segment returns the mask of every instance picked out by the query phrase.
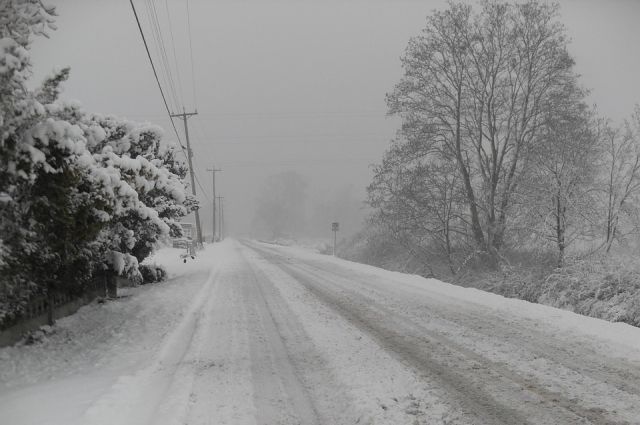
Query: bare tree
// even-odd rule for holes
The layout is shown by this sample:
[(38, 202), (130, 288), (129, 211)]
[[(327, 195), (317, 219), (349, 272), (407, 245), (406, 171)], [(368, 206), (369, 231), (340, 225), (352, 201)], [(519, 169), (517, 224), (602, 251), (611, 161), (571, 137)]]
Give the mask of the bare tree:
[(493, 253), (503, 246), (514, 192), (525, 174), (534, 148), (541, 138), (541, 128), (544, 124), (543, 116), (556, 98), (554, 94), (576, 81), (572, 60), (566, 49), (567, 41), (564, 28), (557, 20), (557, 7), (531, 1), (521, 4), (507, 4), (486, 0), (476, 14), (469, 5), (451, 3), (448, 9), (430, 16), (421, 36), (412, 39), (402, 60), (406, 74), (387, 98), (390, 113), (399, 115), (403, 120), (402, 134), (415, 146), (422, 144), (428, 146), (422, 148), (438, 155), (440, 161), (454, 163), (460, 186), (465, 197), (470, 230), (477, 247)]
[(375, 218), (376, 223), (384, 225), (402, 245), (421, 256), (440, 256), (444, 252), (450, 272), (455, 275), (454, 254), (468, 239), (466, 216), (460, 213), (464, 205), (464, 199), (459, 190), (458, 176), (454, 168), (456, 163), (446, 162), (436, 162), (434, 157), (427, 154), (421, 154), (416, 150), (406, 145), (396, 143), (386, 154), (382, 164), (375, 168), (375, 175), (372, 184), (368, 187), (369, 203), (376, 211)]
[(636, 208), (631, 207), (640, 192), (640, 107), (637, 106), (631, 119), (626, 122), (623, 128), (614, 129), (605, 123), (601, 132), (603, 144), (603, 160), (604, 178), (603, 187), (605, 198), (605, 235), (604, 240), (606, 252), (609, 252), (614, 241), (620, 237), (620, 220)]
[(551, 242), (556, 246), (558, 256), (557, 265), (563, 267), (566, 249), (577, 240), (593, 238), (596, 220), (596, 194), (597, 160), (600, 150), (593, 114), (581, 100), (584, 96), (583, 92), (568, 84), (563, 91), (558, 93), (558, 98), (553, 108), (546, 111), (543, 123), (540, 140), (531, 156), (530, 169), (522, 185), (522, 193), (527, 205), (528, 217), (527, 229), (543, 239)]

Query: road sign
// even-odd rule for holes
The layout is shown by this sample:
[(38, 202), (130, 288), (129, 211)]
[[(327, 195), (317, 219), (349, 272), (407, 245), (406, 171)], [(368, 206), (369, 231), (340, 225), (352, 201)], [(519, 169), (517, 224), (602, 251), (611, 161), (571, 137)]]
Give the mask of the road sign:
[(339, 230), (339, 223), (337, 222), (333, 222), (332, 225), (332, 231), (334, 232), (333, 251), (333, 255), (335, 256), (336, 249), (336, 245), (337, 233)]

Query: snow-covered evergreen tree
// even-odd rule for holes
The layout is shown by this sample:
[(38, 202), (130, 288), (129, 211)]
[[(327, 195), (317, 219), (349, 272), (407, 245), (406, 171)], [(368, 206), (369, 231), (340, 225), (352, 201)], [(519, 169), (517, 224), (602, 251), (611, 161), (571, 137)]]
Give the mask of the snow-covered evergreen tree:
[(162, 130), (156, 126), (135, 123), (113, 117), (85, 113), (78, 103), (59, 99), (62, 84), (69, 76), (69, 68), (53, 72), (37, 90), (29, 90), (26, 84), (31, 73), (29, 48), (33, 35), (40, 35), (53, 26), (54, 9), (45, 7), (39, 0), (12, 0), (0, 3), (0, 323), (21, 309), (27, 299), (36, 294), (51, 294), (55, 291), (81, 292), (84, 284), (100, 269), (128, 276), (139, 276), (138, 263), (148, 256), (163, 237), (181, 233), (176, 221), (188, 213), (196, 203), (186, 193), (184, 181), (186, 167), (176, 157), (174, 150), (162, 142)]

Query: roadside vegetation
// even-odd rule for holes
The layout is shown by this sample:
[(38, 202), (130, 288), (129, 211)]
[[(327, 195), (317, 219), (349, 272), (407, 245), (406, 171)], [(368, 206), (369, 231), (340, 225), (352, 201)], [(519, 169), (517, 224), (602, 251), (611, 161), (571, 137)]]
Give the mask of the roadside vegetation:
[(161, 129), (153, 125), (136, 123), (115, 117), (87, 112), (77, 103), (60, 99), (62, 85), (71, 71), (67, 68), (54, 72), (34, 89), (30, 89), (32, 69), (30, 50), (34, 37), (45, 36), (54, 29), (55, 8), (44, 6), (39, 0), (15, 0), (0, 3), (0, 154), (0, 328), (18, 319), (33, 297), (47, 297), (51, 308), (55, 294), (81, 295), (89, 281), (99, 274), (126, 276), (135, 280), (143, 279), (138, 265), (152, 253), (157, 243), (164, 238), (182, 234), (177, 221), (198, 205), (186, 192), (184, 179), (187, 169), (172, 146), (164, 142)]
[(489, 290), (500, 294), (548, 304), (607, 319), (640, 324), (639, 270), (636, 260), (640, 230), (640, 110), (631, 111), (626, 122), (616, 126), (587, 101), (588, 90), (580, 84), (558, 6), (535, 1), (512, 3), (488, 1), (477, 4), (450, 3), (447, 9), (431, 14), (422, 33), (410, 40), (402, 60), (404, 75), (387, 97), (388, 111), (403, 122), (383, 159), (374, 169), (374, 178), (368, 189), (368, 203), (373, 209), (367, 229), (342, 248), (346, 258)]

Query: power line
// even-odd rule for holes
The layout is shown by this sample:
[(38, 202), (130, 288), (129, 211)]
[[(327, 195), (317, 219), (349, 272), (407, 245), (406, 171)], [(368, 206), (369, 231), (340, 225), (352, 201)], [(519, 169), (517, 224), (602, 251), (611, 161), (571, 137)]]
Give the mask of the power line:
[(224, 213), (223, 204), (224, 197), (220, 196), (217, 196), (219, 197), (215, 197), (219, 200), (219, 211), (218, 220), (219, 226), (218, 224), (219, 234), (219, 240), (223, 240), (224, 236), (223, 235), (224, 217)]
[[(180, 94), (184, 93), (181, 82), (181, 77), (178, 64), (177, 56), (176, 52), (175, 43), (169, 9), (168, 4), (168, 0), (165, 0), (165, 9), (167, 13), (167, 20), (169, 25), (169, 29), (172, 48), (174, 61), (178, 83), (179, 92)], [(182, 99), (183, 105), (184, 107), (184, 99)]]
[(152, 59), (146, 39), (137, 14), (133, 0), (130, 0), (130, 2), (139, 30), (147, 55), (155, 77), (160, 93), (170, 121), (175, 134), (178, 141), (178, 145), (186, 158), (187, 154), (183, 146), (178, 132), (174, 122), (163, 90), (154, 64)]
[[(151, 29), (151, 36), (154, 42), (150, 44), (152, 44), (155, 51), (156, 57), (160, 59), (158, 69), (158, 73), (162, 81), (161, 84), (165, 87), (169, 87), (167, 95), (169, 103), (171, 103), (172, 99), (171, 97), (172, 93), (170, 89), (170, 84), (168, 79), (168, 75), (165, 68), (163, 66), (160, 42), (159, 43), (157, 32), (154, 25), (153, 14), (149, 0), (146, 0), (145, 3), (147, 18), (149, 25)], [(175, 108), (175, 99), (173, 99), (174, 103), (170, 108)]]
[(170, 62), (169, 62), (163, 35), (161, 29), (156, 7), (154, 0), (147, 0), (151, 13), (151, 20), (152, 28), (155, 32), (157, 44), (159, 48), (159, 55), (161, 64), (163, 67), (167, 76), (169, 88), (173, 96), (175, 109), (179, 109), (180, 104), (179, 98), (176, 92), (175, 85), (173, 81), (173, 76), (171, 70)]
[[(153, 21), (153, 15), (148, 0), (145, 3), (146, 8), (147, 20), (151, 28), (151, 36), (156, 43), (149, 43), (153, 45), (154, 50), (157, 58), (161, 58), (160, 45), (158, 39), (157, 34), (154, 30)], [(158, 74), (161, 80), (161, 85), (164, 87), (169, 87), (168, 75), (162, 65), (163, 65), (161, 60), (158, 69)], [(167, 94), (169, 103), (171, 103), (171, 90)], [(141, 17), (142, 15), (145, 9), (141, 9)], [(174, 105), (170, 105), (173, 107)]]
[(207, 168), (207, 172), (212, 172), (212, 193), (213, 197), (212, 212), (212, 242), (215, 242), (216, 238), (216, 199), (218, 198), (216, 195), (216, 182), (215, 178), (216, 172), (221, 172), (223, 169), (216, 169), (214, 165), (213, 168)]
[[(182, 144), (182, 142), (174, 122), (166, 97), (150, 52), (149, 47), (136, 10), (133, 0), (130, 0), (130, 4), (132, 8), (141, 37), (151, 66), (168, 116), (175, 134), (178, 141), (178, 145), (187, 159), (189, 159), (189, 155)], [(202, 191), (201, 193), (209, 202), (209, 199), (196, 173), (194, 173), (194, 177), (195, 181)]]
[(204, 188), (199, 179), (197, 174), (195, 174), (195, 179), (198, 186), (201, 190), (202, 196), (204, 196), (207, 201), (211, 201), (206, 193)]
[(193, 96), (194, 108), (197, 109), (197, 102), (195, 84), (194, 59), (193, 61), (192, 37), (191, 32), (190, 12), (189, 7), (189, 0), (186, 0), (187, 18), (188, 29), (189, 43), (189, 47), (191, 64), (192, 84)]
[(157, 43), (161, 65), (165, 71), (167, 77), (169, 89), (173, 97), (175, 109), (179, 108), (181, 102), (176, 90), (170, 64), (168, 57), (160, 23), (158, 16), (156, 5), (154, 0), (147, 0), (147, 7), (149, 10), (151, 26)]

